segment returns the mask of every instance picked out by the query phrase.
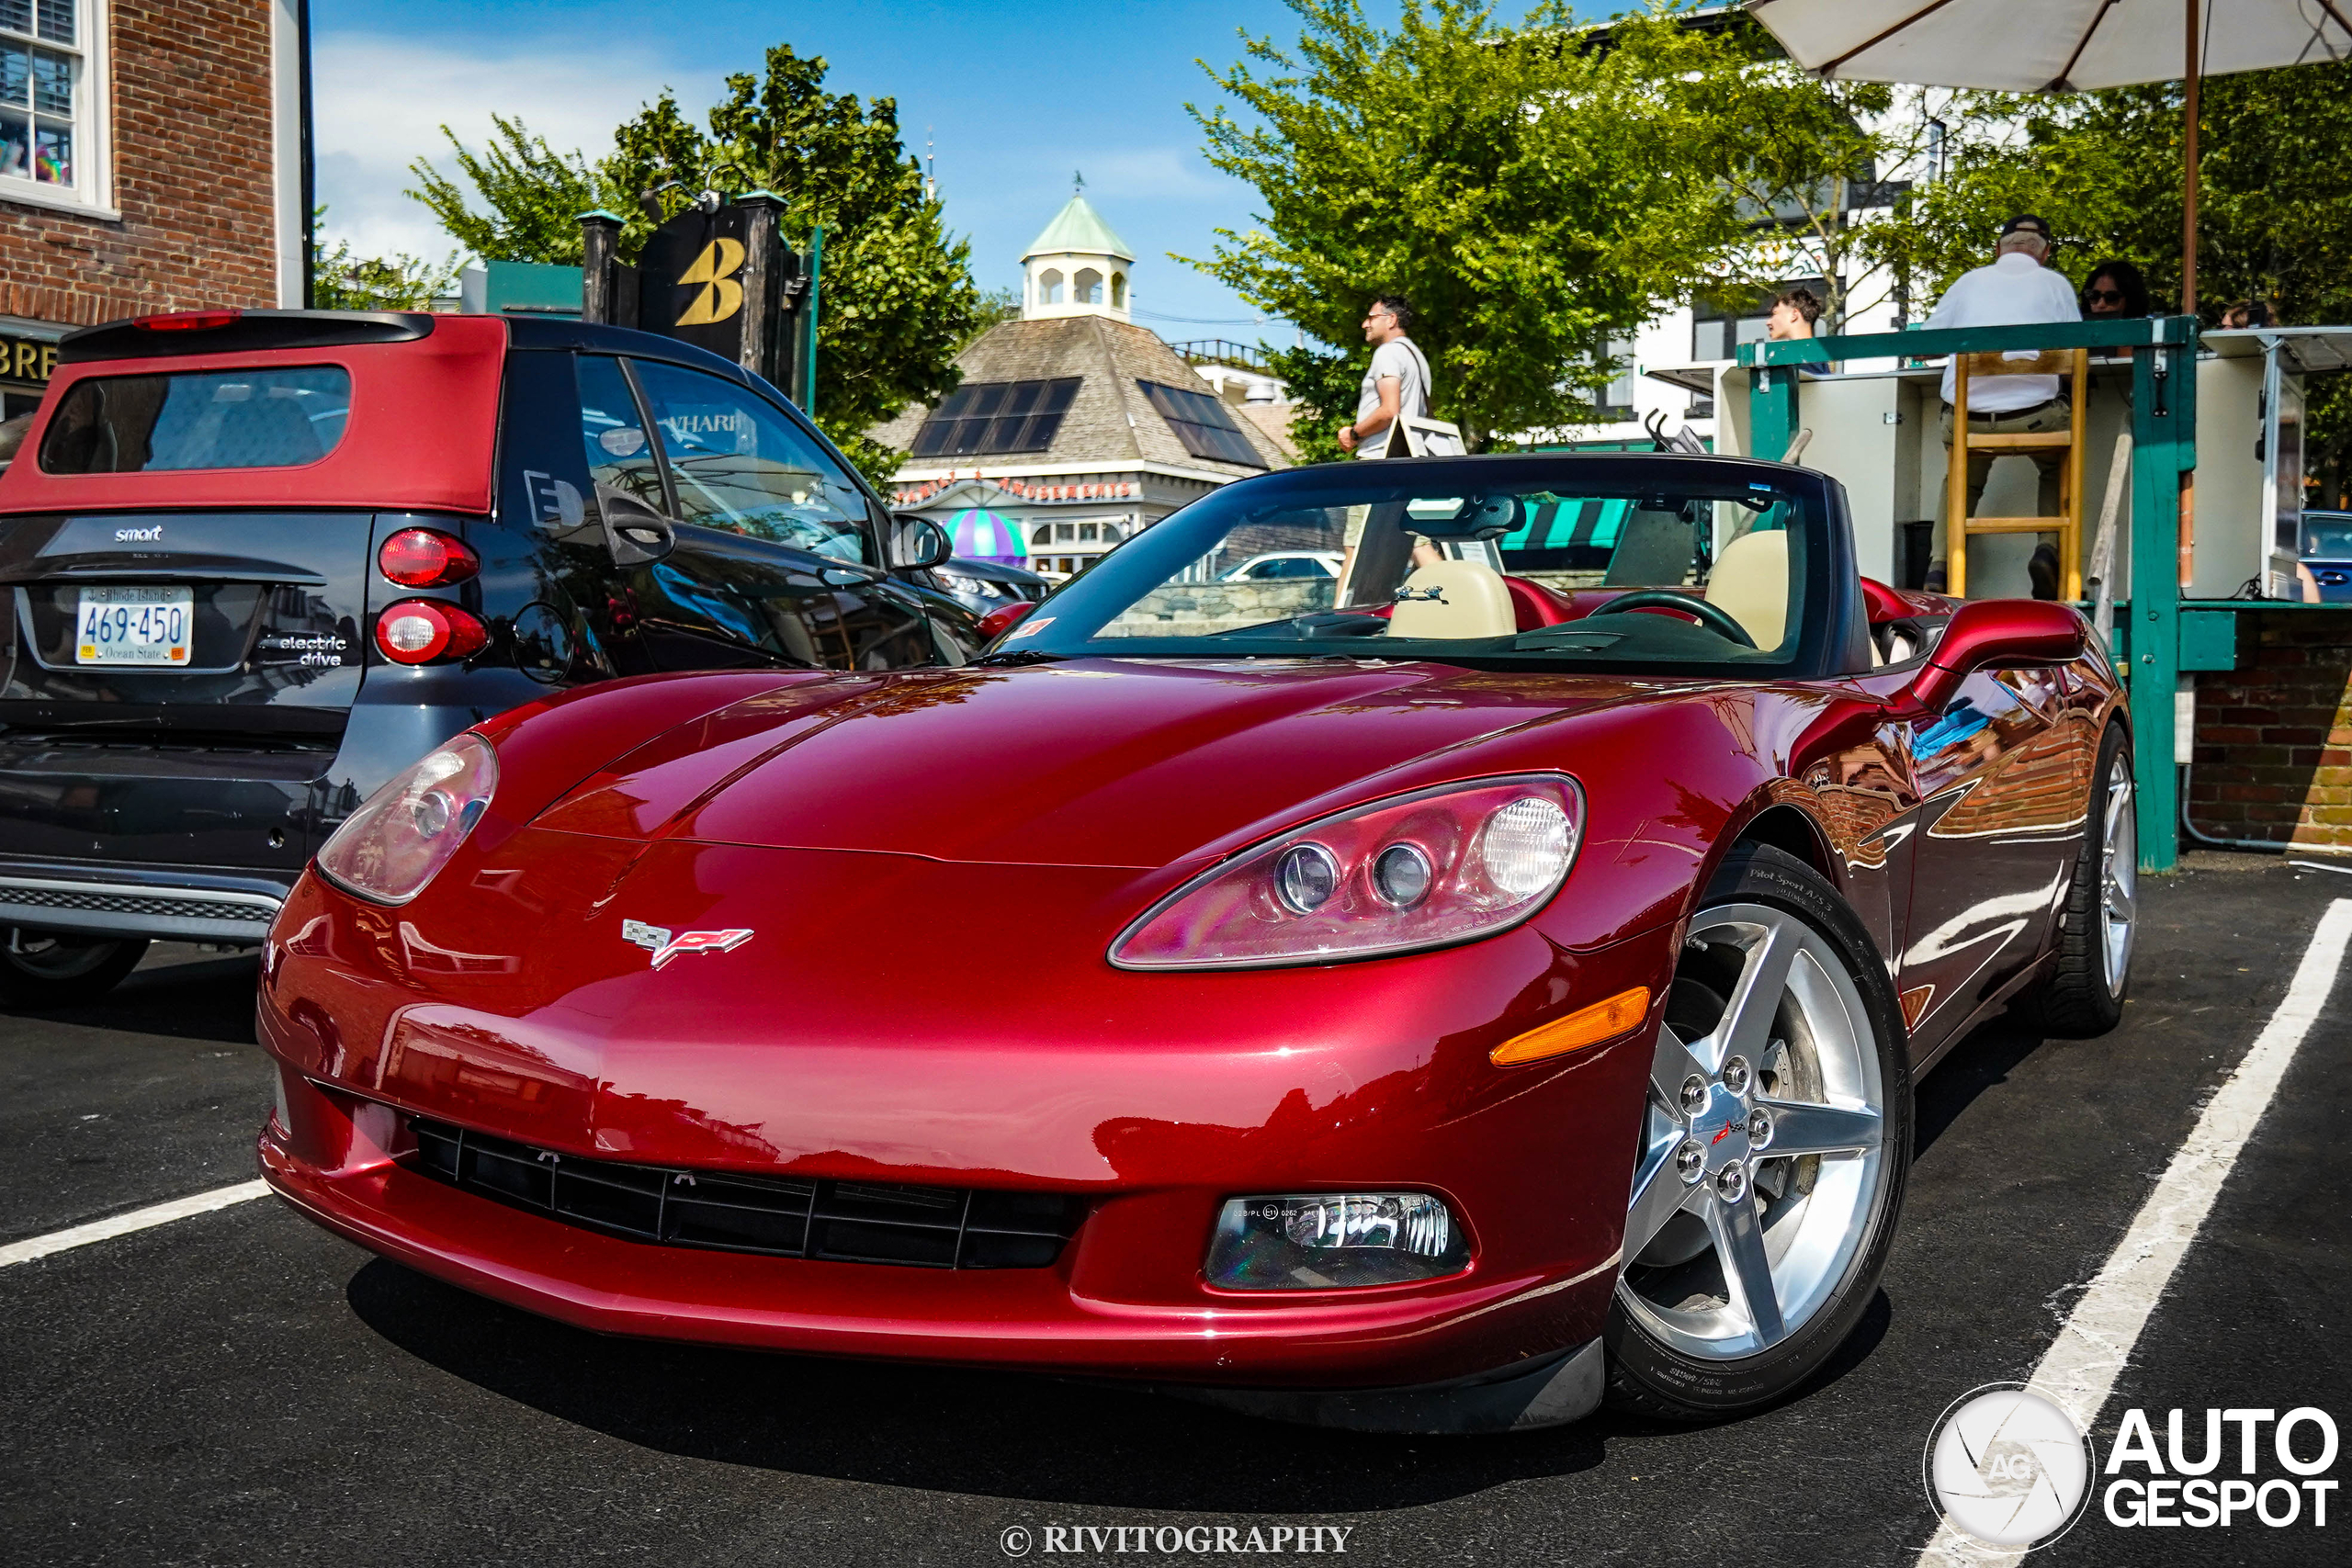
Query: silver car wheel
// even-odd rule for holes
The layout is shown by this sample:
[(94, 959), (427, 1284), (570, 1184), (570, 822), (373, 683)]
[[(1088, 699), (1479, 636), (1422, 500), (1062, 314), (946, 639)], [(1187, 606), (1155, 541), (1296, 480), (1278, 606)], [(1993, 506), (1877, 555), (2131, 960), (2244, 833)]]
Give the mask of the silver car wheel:
[[(1855, 1260), (1885, 1179), (1883, 1092), (1878, 1044), (1868, 1009), (1833, 944), (1804, 919), (1776, 908), (1741, 902), (1703, 910), (1693, 922), (1669, 1014), (1685, 1027), (1661, 1026), (1650, 1074), (1642, 1147), (1634, 1174), (1617, 1292), (1633, 1317), (1664, 1345), (1696, 1359), (1728, 1361), (1763, 1352), (1801, 1329), (1832, 1297)], [(1722, 990), (1688, 976), (1702, 970), (1727, 980)]]
[(2106, 794), (2101, 857), (2100, 933), (2106, 982), (2110, 995), (2120, 995), (2129, 971), (2136, 926), (2136, 819), (2132, 781), (2125, 758), (2119, 754), (2111, 767)]

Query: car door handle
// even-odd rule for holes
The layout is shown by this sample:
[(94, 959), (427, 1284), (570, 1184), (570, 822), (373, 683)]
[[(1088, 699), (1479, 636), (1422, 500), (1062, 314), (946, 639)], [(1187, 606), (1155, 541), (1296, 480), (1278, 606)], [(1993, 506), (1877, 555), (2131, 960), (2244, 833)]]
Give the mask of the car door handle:
[(629, 493), (600, 481), (594, 487), (608, 550), (616, 565), (629, 567), (655, 562), (673, 552), (677, 541), (673, 523)]
[(821, 570), (820, 576), (827, 584), (837, 587), (853, 586), (870, 586), (880, 580), (880, 573), (842, 567), (828, 567)]

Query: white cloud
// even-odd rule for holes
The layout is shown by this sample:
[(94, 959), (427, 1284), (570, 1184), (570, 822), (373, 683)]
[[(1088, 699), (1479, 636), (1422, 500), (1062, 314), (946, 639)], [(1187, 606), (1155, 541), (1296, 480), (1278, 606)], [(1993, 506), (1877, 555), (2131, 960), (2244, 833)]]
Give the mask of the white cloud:
[(676, 88), (684, 111), (695, 117), (718, 93), (717, 73), (683, 72), (641, 47), (568, 51), (517, 38), (502, 53), (496, 44), (477, 39), (451, 46), (345, 31), (319, 36), (313, 65), (318, 197), (329, 209), (325, 230), (368, 254), (401, 251), (438, 257), (455, 246), (422, 206), (401, 193), (414, 183), (408, 165), (422, 156), (446, 171), (451, 167), (440, 126), (446, 123), (469, 146), (480, 147), (492, 134), (492, 113), (516, 118), (559, 150), (582, 149), (593, 160), (608, 151), (614, 128), (667, 86)]

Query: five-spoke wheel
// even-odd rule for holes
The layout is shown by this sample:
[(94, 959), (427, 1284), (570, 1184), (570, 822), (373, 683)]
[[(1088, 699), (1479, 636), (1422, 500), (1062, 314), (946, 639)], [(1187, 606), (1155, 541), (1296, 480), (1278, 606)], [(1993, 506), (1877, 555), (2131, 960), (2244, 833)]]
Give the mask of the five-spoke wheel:
[(1849, 1332), (1882, 1269), (1907, 1159), (1910, 1093), (1905, 1043), (1883, 967), (1851, 911), (1816, 874), (1780, 851), (1752, 845), (1735, 852), (1689, 929), (1652, 1058), (1611, 1335), (1612, 1392), (1621, 1403), (1682, 1418), (1711, 1417), (1756, 1405), (1794, 1386)]

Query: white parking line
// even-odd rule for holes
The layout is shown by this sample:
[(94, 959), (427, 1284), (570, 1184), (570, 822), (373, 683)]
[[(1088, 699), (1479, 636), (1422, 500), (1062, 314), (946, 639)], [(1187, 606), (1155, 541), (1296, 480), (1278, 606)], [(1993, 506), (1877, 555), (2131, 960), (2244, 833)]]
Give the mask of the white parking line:
[(270, 1191), (266, 1182), (256, 1179), (153, 1205), (98, 1221), (0, 1247), (0, 1268), (24, 1263), (57, 1253), (264, 1197)]
[[(2324, 1007), (2352, 938), (2352, 899), (2334, 901), (2319, 921), (2283, 1000), (2234, 1071), (2218, 1090), (2101, 1270), (2092, 1281), (2029, 1381), (2029, 1386), (2065, 1409), (2083, 1431), (2091, 1430), (2149, 1317), (2279, 1084), (2294, 1054)], [(1919, 1562), (1988, 1565), (2018, 1562), (2024, 1551), (1985, 1547), (1946, 1523), (1920, 1556)]]

